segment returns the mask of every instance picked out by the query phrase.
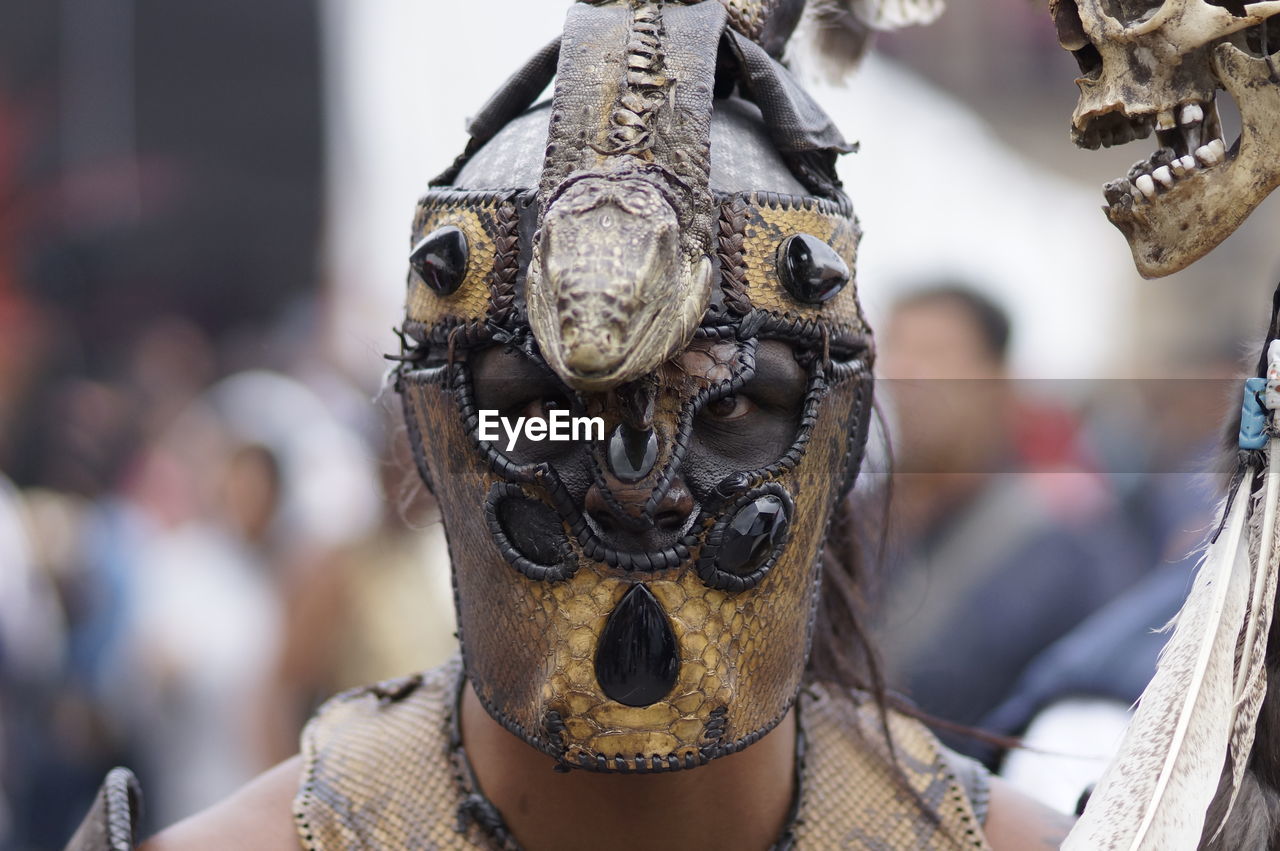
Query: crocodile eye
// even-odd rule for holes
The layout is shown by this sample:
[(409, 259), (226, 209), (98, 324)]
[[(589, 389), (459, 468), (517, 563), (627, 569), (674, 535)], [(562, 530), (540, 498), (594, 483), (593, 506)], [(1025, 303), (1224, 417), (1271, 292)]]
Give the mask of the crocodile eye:
[(846, 263), (828, 243), (809, 234), (797, 234), (785, 240), (779, 248), (777, 258), (778, 273), (783, 284), (791, 295), (799, 301), (809, 303), (821, 303), (835, 296), (847, 285), (850, 279), (850, 272)]
[(465, 275), (468, 253), (466, 235), (457, 226), (446, 226), (434, 231), (422, 239), (414, 248), (410, 255), (410, 265), (428, 287), (441, 296), (452, 295), (461, 285)]

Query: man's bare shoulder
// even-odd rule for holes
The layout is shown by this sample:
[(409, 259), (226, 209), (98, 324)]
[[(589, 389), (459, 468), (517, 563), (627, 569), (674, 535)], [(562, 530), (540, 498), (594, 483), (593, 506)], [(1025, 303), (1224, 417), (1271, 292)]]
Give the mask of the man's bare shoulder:
[(1030, 851), (1034, 849), (1058, 849), (1076, 820), (1050, 808), (1018, 791), (995, 776), (991, 781), (991, 797), (985, 832), (989, 843), (995, 851)]
[(292, 813), (292, 802), (299, 785), (302, 767), (300, 756), (279, 765), (262, 775), (221, 803), (165, 830), (142, 845), (139, 851), (224, 851), (229, 848), (251, 848), (263, 851), (298, 851), (300, 845)]

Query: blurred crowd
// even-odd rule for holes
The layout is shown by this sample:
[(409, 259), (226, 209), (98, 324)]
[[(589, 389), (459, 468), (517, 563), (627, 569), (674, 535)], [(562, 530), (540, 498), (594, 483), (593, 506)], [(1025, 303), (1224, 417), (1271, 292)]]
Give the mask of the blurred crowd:
[[(432, 571), (431, 537), (410, 537), (407, 516), (423, 527), (434, 521), (401, 475), (407, 465), (379, 458), (380, 439), (338, 415), (346, 388), (334, 380), (319, 388), (281, 372), (262, 369), (236, 373), (178, 397), (167, 393), (166, 411), (132, 398), (119, 416), (133, 433), (113, 435), (126, 446), (95, 486), (50, 483), (3, 487), (0, 509), (5, 570), (0, 592), (1, 659), (0, 698), (8, 827), (20, 847), (58, 847), (108, 767), (128, 763), (149, 783), (148, 812), (156, 824), (170, 822), (205, 806), (295, 750), (298, 728), (319, 699), (349, 686), (440, 661), (450, 650), (449, 593), (444, 571)], [(124, 406), (137, 378), (129, 376), (74, 388), (80, 398)], [(187, 359), (162, 345), (141, 363), (152, 370), (178, 372)], [(90, 419), (77, 424), (90, 442), (106, 424)]]
[(453, 649), (451, 599), (436, 516), (396, 438), (394, 401), (383, 401), (377, 383), (335, 366), (325, 341), (326, 301), (318, 284), (323, 197), (318, 9), (305, 1), (216, 10), (109, 3), (73, 10), (70, 4), (0, 4), (0, 388), (0, 849), (61, 848), (108, 768), (119, 763), (136, 769), (147, 791), (146, 823), (164, 825), (209, 805), (255, 774), (295, 752), (299, 728), (318, 701), (344, 688), (438, 663)]
[[(333, 141), (360, 129), (335, 125), (340, 101), (365, 103), (354, 82), (334, 78), (345, 35), (332, 26), (395, 4), (228, 0), (216, 5), (0, 1), (0, 851), (61, 848), (107, 769), (121, 763), (140, 773), (151, 827), (190, 815), (295, 750), (299, 727), (318, 702), (339, 689), (433, 665), (453, 651), (452, 604), (439, 521), (408, 456), (393, 395), (380, 390), (377, 347), (392, 347), (393, 311), (357, 334), (338, 331), (361, 304), (395, 303), (397, 281), (361, 279), (367, 271), (325, 240), (359, 240), (370, 217), (357, 203), (385, 164), (342, 161), (365, 147)], [(1004, 735), (1026, 735), (1057, 750), (1109, 740), (1151, 670), (1161, 627), (1190, 585), (1191, 551), (1212, 519), (1216, 490), (1209, 471), (1234, 388), (1242, 342), (1263, 326), (1178, 301), (1176, 284), (1157, 312), (1194, 330), (1137, 343), (1162, 380), (1036, 380), (1033, 366), (1010, 364), (1026, 317), (990, 295), (991, 284), (967, 266), (965, 278), (862, 282), (877, 311), (885, 443), (856, 492), (870, 516), (889, 516), (888, 537), (868, 539), (883, 560), (876, 625), (891, 684), (939, 719)], [(951, 11), (933, 32), (890, 38), (888, 54), (921, 70), (958, 109), (992, 94), (1036, 104), (1052, 89), (1055, 114), (1009, 109), (1020, 120), (1065, 123), (1072, 97), (1044, 10), (1011, 0)], [(1068, 809), (1094, 764), (1037, 762), (952, 728), (948, 740)], [(997, 233), (973, 255), (1000, 254)], [(999, 54), (972, 49), (993, 39), (1006, 46)], [(1121, 313), (1135, 329), (1150, 310)], [(1008, 126), (1010, 138), (1030, 139), (1031, 129)], [(1038, 270), (1020, 269), (1032, 294)]]

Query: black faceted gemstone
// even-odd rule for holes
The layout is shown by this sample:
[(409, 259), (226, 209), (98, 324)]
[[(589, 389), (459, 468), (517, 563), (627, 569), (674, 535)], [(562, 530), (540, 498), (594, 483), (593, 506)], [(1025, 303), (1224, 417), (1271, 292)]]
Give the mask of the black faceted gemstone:
[(626, 483), (632, 483), (642, 479), (651, 472), (656, 462), (658, 451), (658, 443), (656, 435), (651, 429), (636, 429), (624, 423), (617, 428), (611, 436), (608, 445), (608, 460), (610, 469), (619, 480)]
[(447, 226), (434, 231), (421, 240), (410, 254), (410, 264), (427, 286), (440, 295), (445, 296), (452, 294), (461, 286), (465, 275), (468, 253), (468, 246), (465, 234), (457, 226)]
[(758, 498), (741, 508), (725, 528), (717, 558), (717, 567), (726, 572), (741, 576), (748, 575), (766, 560), (781, 540), (789, 522), (784, 503), (777, 495), (768, 494)]
[(644, 585), (635, 585), (624, 597), (609, 617), (599, 641), (595, 663), (596, 678), (603, 692), (608, 698), (628, 706), (641, 707), (650, 705), (664, 698), (674, 687), (679, 669), (676, 640), (668, 618), (659, 603)]
[(784, 285), (793, 297), (800, 301), (810, 303), (821, 303), (835, 296), (847, 285), (850, 279), (850, 270), (845, 262), (828, 243), (809, 234), (797, 234), (784, 241), (779, 249), (777, 261), (779, 275)]

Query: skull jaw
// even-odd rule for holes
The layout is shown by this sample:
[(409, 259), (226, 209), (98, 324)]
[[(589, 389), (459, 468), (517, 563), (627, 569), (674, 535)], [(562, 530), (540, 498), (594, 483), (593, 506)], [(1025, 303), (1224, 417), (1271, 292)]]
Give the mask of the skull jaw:
[(1129, 243), (1138, 272), (1145, 278), (1158, 278), (1180, 271), (1204, 256), (1229, 237), (1280, 182), (1280, 86), (1270, 81), (1267, 62), (1249, 56), (1229, 43), (1219, 44), (1213, 54), (1214, 69), (1223, 85), (1241, 109), (1243, 129), (1238, 152), (1226, 162), (1180, 181), (1154, 201), (1105, 207), (1109, 220), (1124, 234)]
[(1133, 206), (1113, 206), (1106, 209), (1108, 218), (1127, 238), (1138, 273), (1146, 279), (1164, 277), (1182, 270), (1207, 254), (1234, 232), (1274, 187), (1275, 183), (1261, 185), (1255, 181), (1253, 165), (1238, 158), (1215, 168), (1213, 173), (1202, 173), (1184, 181), (1157, 202)]

